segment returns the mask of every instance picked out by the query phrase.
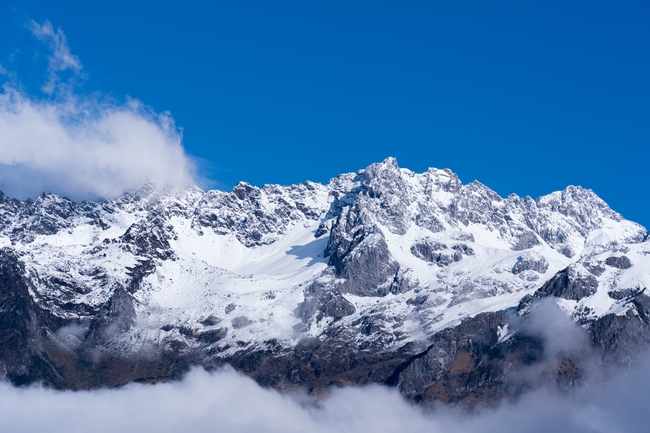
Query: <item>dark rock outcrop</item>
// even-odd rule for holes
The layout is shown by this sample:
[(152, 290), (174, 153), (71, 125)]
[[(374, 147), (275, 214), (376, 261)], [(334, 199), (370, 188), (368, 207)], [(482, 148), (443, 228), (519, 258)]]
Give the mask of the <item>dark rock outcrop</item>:
[(463, 255), (474, 255), (474, 252), (472, 248), (465, 244), (456, 244), (449, 247), (445, 244), (426, 238), (418, 241), (410, 248), (411, 253), (422, 260), (435, 264), (441, 267), (447, 266), (454, 262), (462, 261)]
[(513, 274), (518, 274), (528, 270), (534, 271), (541, 274), (545, 273), (548, 269), (549, 265), (547, 260), (543, 257), (536, 254), (526, 254), (517, 258), (517, 261), (514, 266), (512, 270)]
[(579, 272), (573, 267), (569, 267), (559, 272), (542, 286), (535, 294), (537, 297), (554, 296), (570, 300), (578, 300), (595, 294), (598, 287), (598, 282), (594, 276), (590, 274), (583, 274)]
[(628, 269), (633, 266), (632, 265), (632, 264), (628, 257), (627, 257), (623, 255), (619, 257), (613, 256), (606, 259), (605, 262), (607, 265), (618, 269)]

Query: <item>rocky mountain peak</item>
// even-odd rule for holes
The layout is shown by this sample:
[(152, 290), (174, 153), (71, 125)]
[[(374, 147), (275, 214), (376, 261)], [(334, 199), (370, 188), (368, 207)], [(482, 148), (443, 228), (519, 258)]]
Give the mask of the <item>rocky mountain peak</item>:
[[(525, 316), (536, 299), (552, 298), (607, 350), (615, 350), (604, 324), (608, 320), (622, 330), (650, 326), (650, 303), (642, 290), (650, 284), (650, 246), (645, 229), (612, 211), (594, 192), (576, 186), (535, 199), (511, 195), (505, 199), (479, 181), (463, 184), (452, 170), (431, 169), (419, 174), (399, 166), (393, 157), (358, 172), (338, 175), (326, 185), (310, 182), (288, 186), (237, 184), (231, 192), (145, 185), (114, 200), (76, 203), (49, 193), (25, 202), (0, 196), (0, 282), (0, 308), (9, 323), (26, 328), (17, 333), (0, 324), (0, 373), (15, 381), (44, 380), (61, 387), (113, 386), (137, 379), (165, 380), (193, 364), (216, 366), (229, 363), (267, 385), (282, 388), (303, 384), (319, 390), (332, 384), (376, 382), (397, 386), (403, 394), (423, 402), (456, 390), (453, 399), (480, 398), (473, 377), (483, 377), (495, 389), (504, 389), (509, 372), (542, 346), (538, 340), (508, 328), (512, 311)], [(450, 369), (460, 355), (467, 376), (457, 375)], [(616, 334), (623, 340), (639, 334), (638, 330)]]
[(537, 203), (539, 207), (548, 209), (554, 212), (558, 212), (566, 216), (571, 217), (584, 224), (590, 224), (593, 220), (598, 219), (607, 218), (615, 221), (619, 221), (623, 220), (622, 216), (614, 211), (599, 197), (591, 189), (584, 189), (579, 186), (570, 186), (562, 191), (555, 192), (538, 198)]
[(449, 169), (441, 169), (429, 168), (426, 173), (424, 181), (425, 187), (425, 193), (432, 194), (438, 191), (450, 192), (451, 193), (458, 192), (462, 186), (462, 183), (457, 175)]

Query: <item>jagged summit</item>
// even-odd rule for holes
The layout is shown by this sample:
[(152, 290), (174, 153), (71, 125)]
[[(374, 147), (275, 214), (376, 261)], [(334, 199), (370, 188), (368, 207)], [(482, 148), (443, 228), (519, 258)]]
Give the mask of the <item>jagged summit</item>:
[[(497, 373), (485, 383), (498, 388), (508, 380), (507, 366), (520, 361), (518, 333), (508, 331), (506, 310), (517, 306), (524, 314), (532, 299), (552, 296), (571, 317), (589, 329), (607, 354), (614, 349), (602, 321), (621, 320), (620, 329), (639, 324), (625, 317), (638, 317), (647, 327), (645, 288), (650, 284), (650, 249), (646, 229), (614, 212), (593, 192), (576, 186), (535, 199), (513, 195), (504, 198), (477, 181), (464, 185), (450, 169), (413, 173), (390, 158), (359, 171), (337, 176), (326, 185), (310, 182), (288, 186), (237, 184), (232, 191), (204, 191), (196, 187), (168, 188), (147, 184), (114, 200), (76, 203), (49, 193), (24, 202), (0, 195), (0, 291), (0, 345), (0, 374), (16, 382), (41, 380), (58, 387), (78, 388), (125, 383), (131, 380), (164, 380), (197, 363), (210, 368), (227, 362), (267, 385), (279, 387), (302, 385), (319, 389), (333, 383), (378, 382), (398, 386), (405, 395), (424, 400), (440, 398), (433, 390), (447, 379), (455, 356), (465, 350), (472, 361), (456, 400), (478, 394), (469, 377), (489, 365)], [(501, 358), (489, 351), (498, 346)]]

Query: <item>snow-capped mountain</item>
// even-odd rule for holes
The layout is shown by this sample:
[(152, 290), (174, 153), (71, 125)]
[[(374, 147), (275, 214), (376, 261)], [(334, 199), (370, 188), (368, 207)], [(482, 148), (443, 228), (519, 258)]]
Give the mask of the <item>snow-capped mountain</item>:
[[(112, 201), (76, 203), (46, 192), (34, 200), (21, 201), (0, 196), (0, 375), (17, 383), (41, 381), (56, 387), (73, 389), (173, 378), (195, 364), (210, 368), (228, 363), (264, 384), (278, 388), (303, 386), (317, 391), (331, 385), (374, 382), (397, 386), (404, 395), (418, 401), (489, 401), (511, 393), (517, 387), (512, 372), (543, 359), (544, 339), (513, 325), (512, 317), (526, 317), (536, 300), (549, 297), (587, 331), (600, 359), (625, 365), (650, 342), (650, 298), (643, 293), (650, 282), (650, 242), (645, 228), (624, 219), (591, 191), (574, 186), (536, 199), (512, 195), (504, 199), (479, 182), (463, 184), (451, 170), (430, 169), (421, 175), (400, 167), (390, 158), (358, 172), (338, 176), (325, 185), (310, 182), (290, 186), (266, 185), (261, 189), (241, 182), (230, 192), (163, 188), (150, 184)], [(568, 353), (553, 370), (559, 383), (575, 381), (581, 369), (578, 357)]]

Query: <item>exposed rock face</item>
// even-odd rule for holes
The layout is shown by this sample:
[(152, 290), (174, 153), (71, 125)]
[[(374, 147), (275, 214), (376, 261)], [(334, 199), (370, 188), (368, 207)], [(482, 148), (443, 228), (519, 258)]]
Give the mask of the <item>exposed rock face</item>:
[(519, 274), (525, 271), (534, 271), (538, 273), (543, 274), (547, 271), (549, 267), (549, 263), (544, 257), (537, 254), (533, 252), (530, 252), (518, 257), (516, 262), (512, 270), (513, 274)]
[(426, 351), (413, 358), (397, 376), (392, 378), (397, 384), (404, 395), (415, 400), (453, 402), (470, 398), (475, 398), (479, 400), (495, 401), (498, 395), (503, 394), (502, 385), (495, 387), (494, 379), (504, 381), (505, 375), (503, 371), (495, 372), (495, 356), (490, 356), (490, 352), (499, 351), (495, 347), (499, 344), (498, 328), (506, 325), (506, 318), (503, 312), (482, 314), (465, 320), (458, 326), (438, 333)]
[(2, 343), (2, 365), (0, 371), (2, 376), (10, 379), (16, 383), (23, 383), (27, 381), (34, 366), (34, 359), (38, 352), (38, 340), (32, 337), (38, 335), (39, 329), (34, 303), (30, 296), (28, 288), (22, 276), (24, 272), (16, 256), (10, 250), (4, 249), (0, 251), (0, 336)]
[(304, 323), (308, 323), (315, 316), (319, 322), (324, 317), (330, 317), (337, 320), (355, 313), (356, 309), (353, 304), (348, 301), (339, 290), (330, 288), (331, 278), (326, 277), (314, 280), (304, 292), (304, 301), (295, 309), (295, 315), (303, 320)]
[(606, 264), (615, 268), (622, 269), (628, 269), (633, 266), (632, 265), (631, 261), (626, 256), (614, 257), (614, 256), (606, 259), (605, 262)]
[(553, 296), (569, 300), (575, 300), (577, 301), (595, 294), (598, 288), (598, 281), (593, 275), (585, 273), (581, 273), (574, 267), (568, 267), (558, 273), (541, 287), (537, 294), (540, 296)]
[(251, 247), (273, 243), (285, 233), (288, 227), (295, 223), (318, 220), (323, 215), (323, 209), (318, 204), (319, 195), (327, 194), (323, 186), (309, 182), (304, 185), (296, 185), (286, 188), (275, 185), (266, 185), (261, 189), (240, 181), (230, 194), (219, 191), (210, 191), (204, 194), (196, 205), (193, 222), (197, 229), (209, 228), (218, 234), (235, 233), (236, 237), (244, 246)]
[(86, 339), (90, 346), (99, 346), (108, 342), (115, 336), (123, 333), (127, 331), (132, 327), (136, 317), (136, 313), (131, 295), (119, 285), (114, 291), (104, 307), (103, 307), (96, 320), (93, 321)]
[(460, 244), (452, 245), (450, 248), (445, 244), (426, 238), (417, 242), (411, 246), (410, 250), (413, 255), (425, 261), (436, 264), (441, 267), (447, 266), (452, 263), (462, 260), (463, 254), (468, 255), (474, 255), (474, 251), (465, 244)]
[[(380, 383), (395, 387), (415, 402), (458, 402), (468, 405), (496, 402), (548, 380), (564, 387), (580, 383), (584, 353), (568, 353), (549, 362), (546, 335), (525, 326), (536, 302), (551, 298), (589, 337), (592, 351), (608, 366), (628, 365), (649, 342), (650, 302), (644, 291), (650, 280), (650, 245), (646, 230), (615, 213), (591, 191), (576, 187), (538, 198), (502, 197), (478, 182), (463, 184), (452, 171), (431, 169), (421, 175), (399, 167), (392, 157), (360, 172), (338, 176), (325, 185), (310, 183), (290, 186), (266, 185), (260, 188), (241, 182), (230, 193), (192, 188), (171, 190), (149, 185), (113, 201), (78, 203), (47, 193), (34, 200), (18, 201), (0, 194), (0, 376), (18, 384), (41, 381), (55, 387), (75, 389), (120, 385), (137, 379), (152, 382), (174, 378), (194, 364), (212, 368), (228, 363), (265, 385), (279, 388), (304, 387), (317, 393), (332, 385)], [(539, 370), (534, 379), (522, 383), (520, 371)]]
[(341, 286), (341, 290), (345, 293), (349, 293), (359, 296), (386, 296), (390, 291), (390, 285), (399, 268), (399, 264), (392, 258), (384, 237), (377, 233), (369, 236), (359, 243), (354, 250), (345, 255), (338, 268), (337, 276), (346, 280)]

